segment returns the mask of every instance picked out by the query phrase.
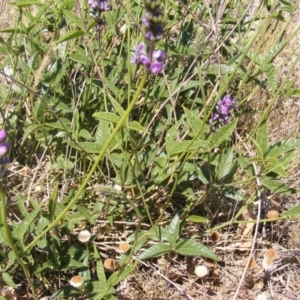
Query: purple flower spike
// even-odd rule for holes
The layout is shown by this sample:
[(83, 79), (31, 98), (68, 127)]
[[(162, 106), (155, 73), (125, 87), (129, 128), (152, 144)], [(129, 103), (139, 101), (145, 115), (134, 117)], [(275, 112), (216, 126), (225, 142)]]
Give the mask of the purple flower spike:
[(150, 54), (147, 51), (147, 47), (145, 43), (141, 42), (143, 43), (138, 44), (136, 48), (135, 52), (131, 58), (131, 63), (137, 64), (141, 64), (149, 68), (152, 73), (154, 74), (158, 74), (165, 66), (164, 61), (166, 57), (166, 55), (164, 51), (160, 50), (155, 50), (152, 52), (152, 56), (150, 58)]
[(221, 125), (227, 124), (229, 121), (229, 116), (234, 117), (234, 112), (238, 110), (238, 108), (236, 100), (231, 97), (231, 95), (226, 95), (219, 101), (218, 102), (216, 106), (216, 113), (213, 114), (211, 118), (211, 122), (213, 123), (217, 123)]
[(0, 156), (6, 155), (9, 149), (9, 144), (8, 142), (4, 142), (0, 144)]
[(5, 130), (3, 129), (1, 129), (0, 132), (0, 143), (5, 141), (7, 136), (7, 134)]

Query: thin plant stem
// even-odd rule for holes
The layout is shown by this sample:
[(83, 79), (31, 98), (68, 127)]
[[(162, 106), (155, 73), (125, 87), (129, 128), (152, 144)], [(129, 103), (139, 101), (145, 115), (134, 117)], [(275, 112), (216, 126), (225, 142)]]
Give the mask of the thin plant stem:
[(123, 125), (126, 121), (131, 111), (132, 111), (145, 84), (149, 74), (149, 70), (146, 70), (139, 84), (136, 92), (133, 97), (133, 98), (124, 114), (122, 116), (110, 136), (107, 140), (100, 152), (98, 156), (95, 160), (93, 165), (89, 172), (86, 176), (81, 185), (74, 196), (69, 203), (61, 212), (52, 223), (48, 225), (46, 229), (44, 229), (41, 233), (36, 236), (32, 242), (27, 245), (24, 249), (25, 252), (33, 247), (39, 239), (43, 237), (45, 234), (56, 226), (60, 220), (62, 220), (69, 210), (75, 203), (82, 194), (86, 186), (99, 164), (103, 158), (107, 149), (114, 138)]

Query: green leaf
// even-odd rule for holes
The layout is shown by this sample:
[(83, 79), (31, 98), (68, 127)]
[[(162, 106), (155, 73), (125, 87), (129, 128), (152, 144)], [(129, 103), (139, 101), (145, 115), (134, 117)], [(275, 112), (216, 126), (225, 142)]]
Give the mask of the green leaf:
[(233, 131), (236, 127), (238, 120), (239, 119), (235, 119), (235, 120), (221, 127), (217, 132), (210, 136), (208, 140), (206, 141), (208, 144), (208, 150), (211, 150), (217, 147), (232, 134)]
[(57, 299), (66, 298), (73, 298), (77, 296), (79, 296), (83, 293), (81, 291), (70, 286), (63, 287), (65, 288), (60, 289), (54, 293), (53, 293), (49, 299), (53, 299), (53, 300)]
[(25, 0), (21, 1), (15, 1), (8, 4), (16, 6), (19, 8), (22, 8), (28, 6), (36, 4), (39, 4), (40, 6), (41, 2), (42, 1), (34, 0)]
[(194, 140), (196, 141), (188, 140), (187, 140), (179, 142), (175, 141), (168, 143), (168, 148), (166, 144), (166, 149), (168, 157), (171, 158), (171, 157), (185, 152), (189, 152), (197, 150), (199, 150), (199, 152), (205, 152), (209, 150), (207, 141), (203, 140)]
[(216, 261), (220, 261), (220, 258), (213, 253), (215, 252), (212, 251), (207, 247), (191, 239), (180, 239), (177, 243), (175, 247), (175, 252), (180, 254), (182, 255), (201, 256), (207, 257), (211, 259)]
[(295, 149), (300, 147), (300, 139), (296, 139), (292, 140), (287, 140), (281, 141), (276, 143), (271, 146), (270, 147), (266, 154), (266, 158), (277, 158), (286, 152), (288, 152)]
[(69, 40), (74, 39), (80, 36), (84, 35), (84, 31), (80, 30), (75, 30), (77, 31), (71, 31), (66, 34), (56, 41), (56, 44), (59, 44), (65, 42)]
[(47, 109), (45, 102), (39, 99), (37, 100), (36, 100), (34, 105), (33, 112), (35, 119), (41, 123), (44, 123), (44, 120)]
[(107, 282), (107, 286), (113, 285), (111, 286), (113, 286), (117, 284), (129, 275), (135, 268), (138, 262), (136, 261), (134, 264), (128, 267), (128, 265), (125, 269), (121, 269), (120, 271), (115, 272), (108, 278)]
[[(198, 134), (198, 136), (200, 139), (204, 139), (205, 137), (205, 133), (207, 130), (208, 129), (206, 124), (204, 125), (202, 120), (198, 118), (195, 114), (188, 110), (187, 108), (183, 107), (186, 116), (190, 126), (191, 127), (194, 134), (194, 135)], [(202, 127), (202, 131), (200, 134), (199, 131)], [(199, 86), (199, 83), (198, 84)]]
[(283, 166), (279, 161), (275, 160), (275, 161), (269, 164), (266, 172), (273, 172), (285, 178), (289, 177), (288, 176), (288, 173), (286, 172), (284, 167)]
[(71, 123), (69, 119), (65, 118), (60, 118), (59, 121), (43, 123), (45, 124), (45, 126), (56, 129), (62, 129), (60, 130), (66, 131), (70, 133), (72, 132), (72, 129), (70, 127)]
[(147, 130), (145, 128), (136, 121), (132, 121), (129, 125), (129, 128), (136, 131), (141, 132), (145, 132), (146, 134)]
[(203, 217), (195, 215), (192, 215), (188, 217), (188, 219), (190, 222), (201, 223), (209, 223), (209, 220)]
[(85, 216), (88, 221), (89, 219), (89, 222), (93, 225), (95, 225), (92, 219), (91, 218), (91, 214), (89, 210), (85, 207), (84, 206), (76, 205), (76, 207), (78, 211), (79, 212), (84, 216)]
[(168, 227), (168, 237), (167, 235), (168, 241), (169, 243), (172, 248), (174, 248), (175, 244), (178, 239), (180, 235), (180, 218), (178, 212), (173, 218), (170, 223)]
[(270, 85), (271, 89), (274, 95), (277, 89), (277, 73), (275, 67), (274, 68), (273, 64), (265, 64), (267, 65), (263, 65), (261, 68), (263, 72), (267, 78)]
[(103, 143), (83, 142), (74, 143), (69, 141), (68, 140), (68, 144), (73, 147), (73, 148), (81, 151), (83, 150), (88, 153), (93, 154), (98, 154), (101, 150), (103, 146)]
[(42, 128), (42, 125), (38, 124), (32, 124), (26, 127), (23, 135), (22, 144), (23, 145), (28, 136), (32, 133), (39, 128)]
[(255, 171), (254, 173), (253, 165), (249, 163), (248, 162), (242, 155), (238, 155), (237, 159), (239, 164), (243, 169), (247, 175), (251, 177), (255, 176)]
[(271, 47), (268, 52), (264, 54), (261, 60), (262, 64), (264, 65), (270, 63), (280, 52), (284, 47), (286, 45), (286, 41), (283, 41)]
[(121, 118), (124, 115), (125, 111), (119, 103), (110, 95), (109, 96), (110, 100), (115, 109), (118, 113)]
[(149, 258), (161, 256), (171, 251), (172, 251), (172, 247), (170, 245), (166, 244), (156, 244), (146, 250), (141, 254), (139, 255), (138, 260), (143, 260)]
[(37, 207), (22, 220), (16, 227), (13, 233), (12, 237), (15, 242), (17, 242), (21, 240), (31, 224), (39, 213), (42, 205), (42, 203), (40, 203)]
[(157, 226), (155, 225), (149, 229), (146, 233), (149, 238), (150, 239), (156, 241), (167, 241), (168, 239), (168, 229), (161, 226)]
[(17, 287), (12, 278), (7, 272), (3, 272), (5, 273), (2, 273), (2, 278), (7, 285), (15, 289), (17, 289)]
[[(137, 236), (136, 241), (135, 247), (135, 251), (141, 248), (149, 238), (148, 233), (144, 231), (140, 231)], [(131, 243), (135, 238), (135, 232), (128, 237), (126, 241), (127, 243)]]
[(217, 167), (217, 172), (216, 174), (219, 181), (230, 173), (230, 171), (233, 165), (233, 151), (231, 147), (230, 149), (228, 149), (226, 153), (222, 154), (221, 153), (221, 158), (219, 163)]
[(293, 188), (292, 188), (285, 184), (268, 176), (263, 176), (262, 179), (262, 184), (271, 191), (275, 192), (273, 193), (284, 194), (289, 195), (298, 193), (299, 191)]
[(97, 248), (95, 244), (94, 245), (94, 255), (96, 262), (96, 270), (98, 278), (99, 284), (104, 287), (106, 286), (106, 279), (105, 270), (100, 256)]
[(93, 117), (97, 119), (111, 121), (109, 122), (118, 123), (120, 121), (120, 117), (113, 113), (107, 112), (97, 112), (93, 114)]
[(281, 216), (285, 217), (298, 218), (300, 215), (300, 204), (291, 209), (287, 211), (280, 214)]
[(55, 215), (55, 210), (58, 197), (58, 184), (56, 184), (55, 188), (51, 196), (48, 204), (48, 209), (51, 222), (54, 219)]
[(90, 132), (85, 129), (81, 129), (78, 135), (80, 137), (84, 138), (86, 140), (91, 140), (92, 138), (91, 134), (90, 133)]
[(266, 119), (261, 122), (259, 127), (258, 128), (256, 135), (256, 141), (260, 148), (262, 152), (262, 159), (265, 154), (268, 148), (268, 134), (267, 119)]
[(71, 24), (73, 23), (77, 25), (82, 31), (83, 29), (83, 24), (81, 18), (79, 17), (69, 10), (63, 10), (64, 15), (67, 16), (68, 19), (71, 20)]

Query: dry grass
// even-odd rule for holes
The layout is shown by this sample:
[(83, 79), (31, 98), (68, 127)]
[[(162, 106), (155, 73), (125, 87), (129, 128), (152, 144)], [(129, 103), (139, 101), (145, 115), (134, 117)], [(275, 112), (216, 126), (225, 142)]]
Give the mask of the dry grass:
[[(221, 238), (212, 240), (209, 234), (203, 235), (200, 242), (208, 246), (222, 258), (222, 262), (217, 264), (202, 259), (179, 256), (174, 258), (163, 257), (147, 263), (140, 264), (138, 268), (120, 284), (117, 290), (117, 298), (121, 300), (166, 299), (233, 299), (248, 261), (251, 244), (255, 242), (255, 252), (247, 269), (246, 276), (237, 299), (256, 299), (260, 295), (265, 295), (266, 299), (300, 299), (300, 264), (298, 259), (300, 250), (300, 222), (278, 221), (267, 224), (258, 229), (259, 234), (257, 240), (253, 241), (254, 226), (248, 229), (236, 226), (227, 227), (220, 230)], [(300, 101), (294, 98), (283, 101), (279, 96), (269, 118), (270, 137), (272, 142), (294, 135), (294, 129), (298, 125)], [(17, 191), (27, 189), (26, 194), (42, 199), (47, 198), (49, 193), (43, 188), (50, 185), (51, 178), (47, 176), (47, 164), (41, 160), (34, 170), (15, 165), (12, 175), (14, 182), (19, 182), (20, 186), (11, 189), (11, 199), (14, 201)], [(99, 222), (93, 230), (102, 230), (99, 239), (103, 246), (103, 253), (118, 260), (120, 253), (112, 249), (117, 249), (123, 233), (122, 227), (113, 230), (110, 226)], [(294, 197), (285, 197), (281, 199), (279, 207), (273, 204), (269, 195), (263, 195), (263, 199), (268, 205), (270, 209), (283, 210), (295, 206), (298, 200)], [(7, 4), (9, 0), (2, 0), (0, 15), (0, 20), (3, 28), (13, 26), (12, 8)], [(266, 250), (272, 248), (279, 254), (270, 271), (263, 268), (264, 257)], [(290, 47), (285, 49), (277, 59), (277, 65), (281, 64), (292, 52), (298, 45), (300, 33), (294, 36)], [(295, 167), (291, 170), (289, 184), (299, 187), (299, 163), (295, 159)], [(255, 95), (253, 106), (260, 110), (268, 101), (268, 93)], [(6, 286), (1, 286), (1, 294), (7, 299), (30, 299), (10, 291)], [(194, 274), (194, 268), (199, 265), (208, 266), (209, 272), (207, 276), (199, 278)], [(286, 33), (288, 37), (300, 23), (300, 13), (297, 13)], [(203, 231), (203, 227), (192, 224), (188, 224), (185, 234), (190, 235)], [(294, 87), (300, 87), (300, 65), (298, 65), (291, 76), (295, 78)], [(282, 66), (280, 77), (284, 77), (290, 66), (291, 59)], [(224, 221), (230, 220), (230, 216), (220, 209), (219, 217), (224, 214)], [(265, 217), (268, 211), (264, 211), (261, 217)], [(6, 59), (0, 54), (0, 61)], [(257, 210), (253, 206), (253, 211)], [(115, 246), (111, 243), (115, 241)]]

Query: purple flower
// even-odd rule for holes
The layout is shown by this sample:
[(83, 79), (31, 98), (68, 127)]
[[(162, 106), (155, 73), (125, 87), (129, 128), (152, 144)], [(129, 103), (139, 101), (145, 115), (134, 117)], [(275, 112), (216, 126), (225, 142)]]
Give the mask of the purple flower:
[(216, 106), (216, 113), (213, 114), (211, 118), (211, 122), (214, 123), (218, 123), (221, 125), (223, 125), (229, 122), (229, 118), (230, 116), (234, 117), (234, 112), (238, 110), (238, 106), (236, 100), (231, 97), (231, 95), (226, 95), (219, 101), (218, 102)]
[(92, 9), (103, 11), (106, 11), (110, 9), (110, 7), (107, 0), (88, 0), (88, 3)]
[(7, 136), (7, 134), (5, 130), (3, 129), (1, 129), (0, 132), (0, 143), (5, 141)]
[(138, 44), (136, 48), (135, 52), (131, 58), (131, 63), (136, 64), (141, 64), (149, 68), (152, 73), (154, 74), (158, 74), (165, 67), (165, 63), (164, 62), (166, 58), (166, 55), (164, 51), (160, 50), (154, 50), (151, 54), (147, 52), (147, 47), (146, 45), (143, 41), (142, 43)]
[(4, 142), (0, 144), (0, 156), (6, 155), (9, 149), (9, 144), (8, 142)]

